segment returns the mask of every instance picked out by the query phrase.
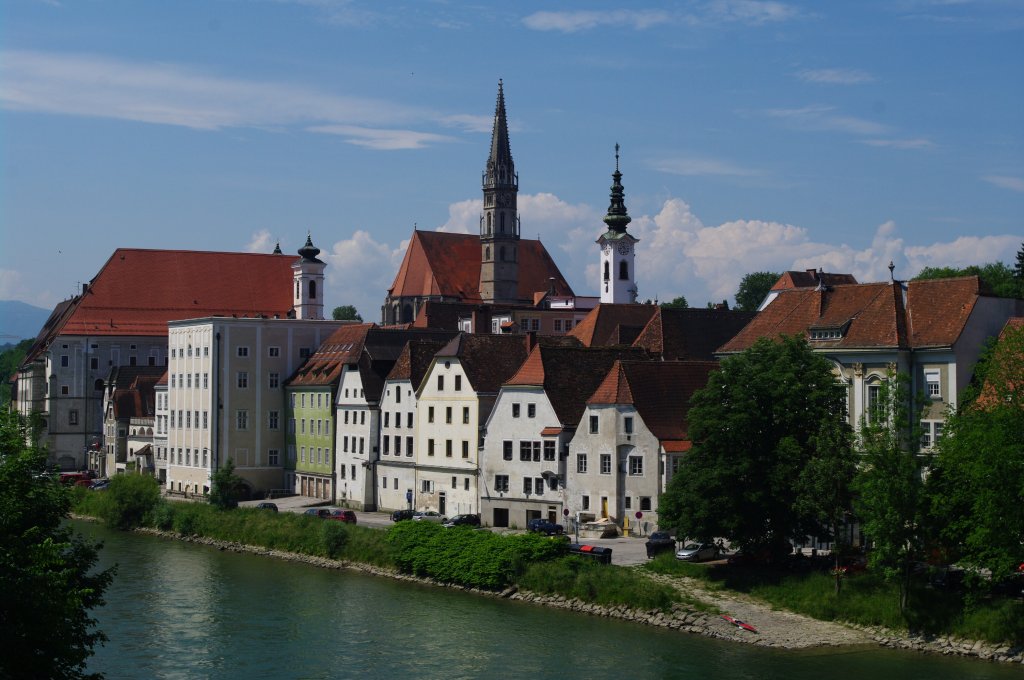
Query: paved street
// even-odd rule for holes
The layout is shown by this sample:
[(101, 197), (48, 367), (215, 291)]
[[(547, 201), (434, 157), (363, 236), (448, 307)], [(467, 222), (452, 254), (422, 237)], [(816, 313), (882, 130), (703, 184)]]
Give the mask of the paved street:
[[(612, 564), (624, 566), (638, 564), (646, 562), (646, 538), (619, 537), (600, 539), (582, 539), (581, 543), (612, 548)], [(326, 505), (324, 501), (313, 498), (300, 496), (291, 496), (272, 500), (281, 512), (289, 512), (300, 513), (311, 507)], [(358, 525), (377, 528), (386, 528), (393, 524), (390, 518), (390, 513), (356, 511)], [(253, 507), (262, 500), (253, 500), (240, 503), (242, 507)], [(494, 529), (499, 532), (508, 533), (503, 529)], [(570, 539), (575, 540), (575, 536), (570, 534)]]

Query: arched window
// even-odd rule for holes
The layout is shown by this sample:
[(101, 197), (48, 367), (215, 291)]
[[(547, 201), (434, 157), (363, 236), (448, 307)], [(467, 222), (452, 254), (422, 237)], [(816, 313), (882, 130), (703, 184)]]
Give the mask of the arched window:
[(309, 283), (309, 299), (316, 299), (317, 295), (316, 286), (316, 281), (312, 279)]
[(490, 259), (490, 250), (489, 246), (485, 248), (485, 253), (484, 257), (485, 261), (489, 261)]
[(619, 280), (629, 280), (628, 268), (628, 264), (626, 260), (622, 260), (619, 264)]
[(300, 281), (296, 279), (295, 284), (295, 298), (298, 299), (301, 297)]
[(610, 265), (608, 261), (604, 261), (604, 269), (603, 280), (607, 282), (610, 278)]
[(486, 220), (487, 234), (491, 234), (492, 224), (492, 214), (488, 211)]

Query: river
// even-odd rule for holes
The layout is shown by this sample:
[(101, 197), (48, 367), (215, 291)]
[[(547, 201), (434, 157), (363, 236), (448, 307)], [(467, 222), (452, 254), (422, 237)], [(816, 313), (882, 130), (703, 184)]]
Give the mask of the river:
[(89, 662), (89, 670), (116, 678), (510, 678), (713, 678), (773, 680), (999, 679), (1023, 677), (1019, 667), (875, 648), (829, 649), (789, 652), (731, 643), (671, 631), (343, 571), (336, 571), (143, 535), (113, 532), (98, 524), (75, 522), (76, 529), (104, 542), (100, 565), (118, 564), (118, 573), (106, 596), (107, 605), (95, 611), (101, 629), (111, 638)]

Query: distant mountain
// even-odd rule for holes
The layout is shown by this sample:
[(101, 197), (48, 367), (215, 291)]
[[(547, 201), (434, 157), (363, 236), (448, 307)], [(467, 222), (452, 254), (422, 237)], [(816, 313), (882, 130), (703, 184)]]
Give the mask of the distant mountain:
[(52, 310), (41, 308), (18, 301), (0, 301), (0, 344), (15, 343), (22, 339), (34, 338), (39, 332)]

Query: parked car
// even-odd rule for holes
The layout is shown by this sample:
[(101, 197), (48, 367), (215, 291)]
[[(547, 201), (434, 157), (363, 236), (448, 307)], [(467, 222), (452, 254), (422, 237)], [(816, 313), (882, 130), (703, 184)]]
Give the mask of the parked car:
[(103, 479), (98, 479), (91, 482), (90, 488), (93, 490), (101, 490), (105, 489), (109, 486), (110, 480), (105, 478)]
[(391, 515), (391, 520), (394, 522), (409, 520), (413, 519), (414, 511), (409, 509), (395, 510)]
[(304, 515), (312, 516), (321, 518), (326, 519), (331, 516), (331, 512), (326, 508), (321, 508), (313, 507), (315, 508), (310, 508), (304, 511)]
[(443, 523), (443, 526), (448, 528), (456, 526), (471, 526), (476, 527), (480, 526), (480, 516), (477, 514), (461, 514), (452, 517), (447, 521)]
[(676, 558), (680, 560), (696, 562), (711, 560), (715, 559), (719, 556), (719, 551), (717, 546), (711, 543), (688, 543), (682, 548), (676, 551)]
[(274, 512), (278, 512), (278, 507), (275, 503), (269, 502), (259, 502), (255, 507), (256, 509), (267, 510)]
[(325, 518), (337, 521), (354, 524), (357, 523), (357, 518), (355, 512), (349, 509), (337, 508), (332, 508), (328, 510), (329, 515)]
[(676, 542), (667, 531), (658, 531), (651, 534), (645, 545), (646, 545), (647, 557), (652, 558), (661, 553), (674, 550), (676, 546)]
[(565, 532), (563, 526), (543, 519), (533, 519), (528, 521), (527, 528), (530, 532), (542, 533), (549, 536), (556, 535), (561, 535)]
[(413, 513), (412, 519), (416, 521), (428, 521), (432, 522), (443, 523), (446, 519), (445, 517), (434, 511), (417, 511)]

